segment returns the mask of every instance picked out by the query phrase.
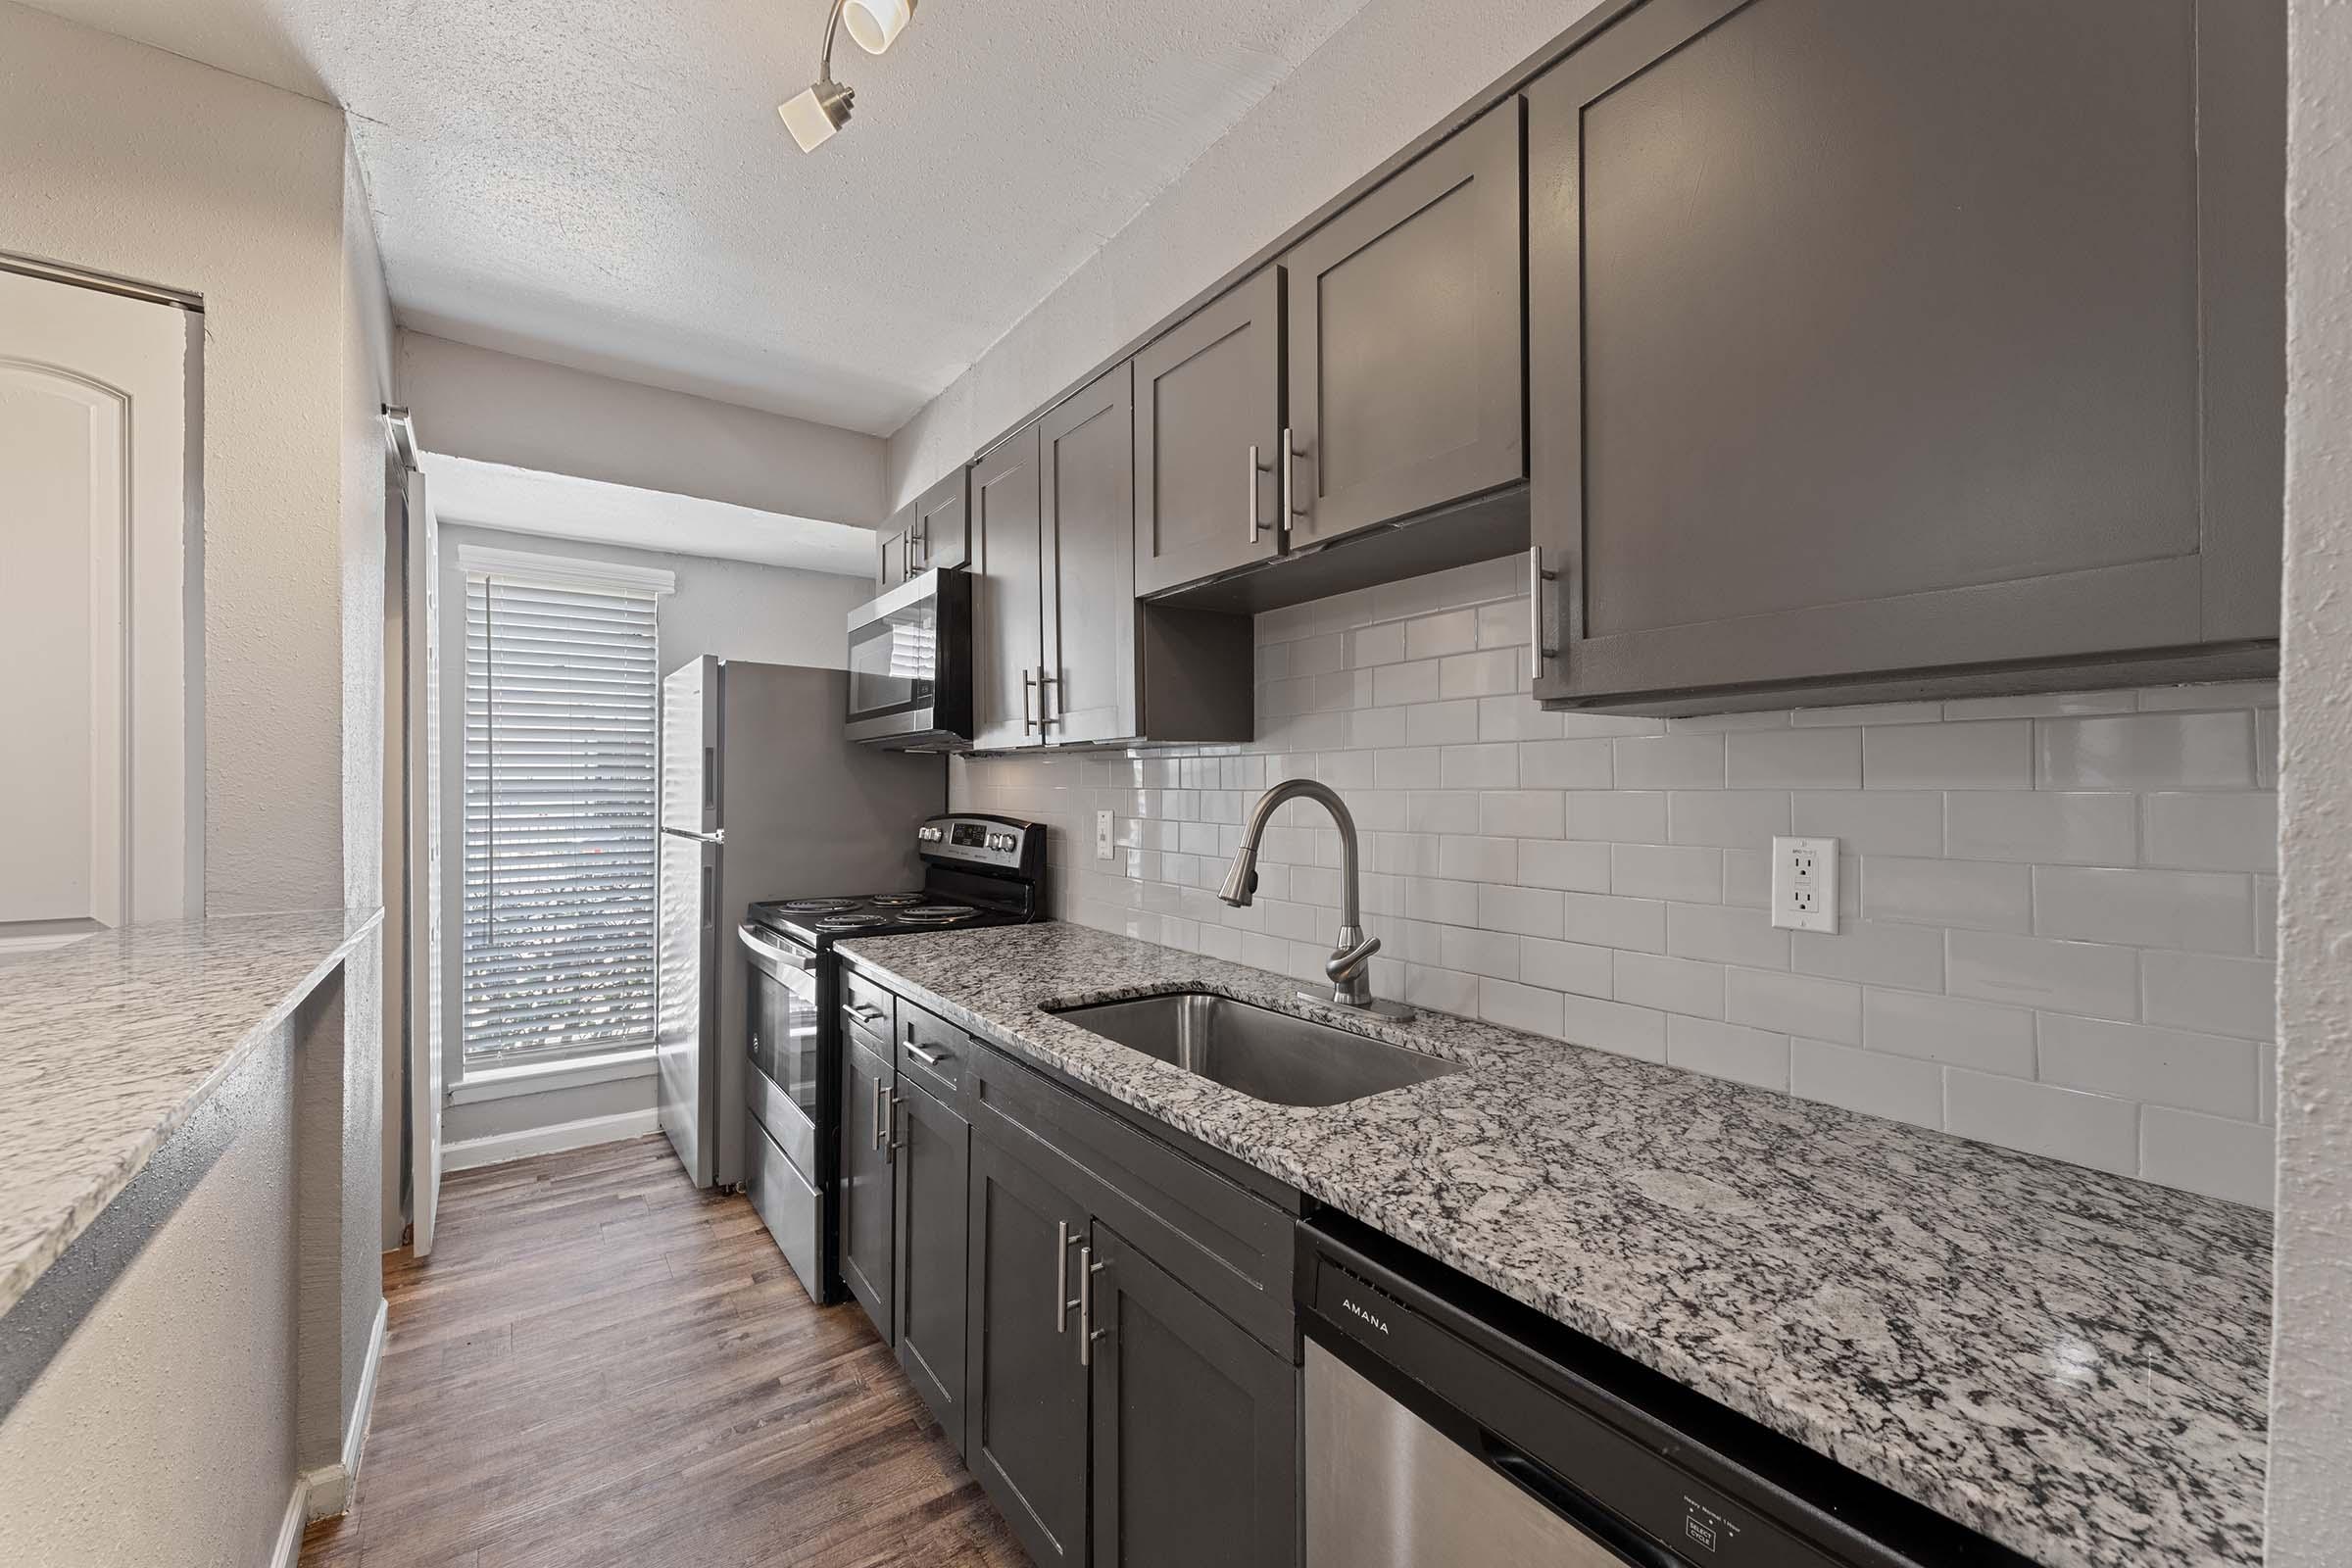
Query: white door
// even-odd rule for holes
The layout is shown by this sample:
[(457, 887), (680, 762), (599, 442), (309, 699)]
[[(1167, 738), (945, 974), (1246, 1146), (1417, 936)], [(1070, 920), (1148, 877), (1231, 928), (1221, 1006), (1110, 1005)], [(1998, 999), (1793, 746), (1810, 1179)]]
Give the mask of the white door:
[(0, 771), (0, 948), (42, 944), (94, 928), (191, 915), (202, 900), (188, 754), (186, 576), (189, 314), (179, 307), (0, 270), (0, 726), (13, 757), (39, 761)]
[(424, 472), (413, 469), (408, 476), (407, 690), (412, 721), (408, 754), (411, 954), (409, 980), (413, 1255), (428, 1256), (433, 1244), (442, 1155), (441, 1121), (444, 1097), (443, 943), (442, 869), (443, 825), (440, 774), (440, 630), (437, 522), (429, 507)]

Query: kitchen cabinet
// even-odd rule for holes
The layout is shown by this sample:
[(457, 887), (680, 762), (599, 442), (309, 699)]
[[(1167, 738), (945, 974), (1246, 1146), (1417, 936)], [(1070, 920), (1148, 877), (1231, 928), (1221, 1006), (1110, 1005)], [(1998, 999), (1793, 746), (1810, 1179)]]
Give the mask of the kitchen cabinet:
[(986, 751), (1127, 741), (1238, 742), (1253, 738), (1252, 633), (1248, 617), (1193, 608), (1138, 607), (1134, 579), (1134, 434), (1130, 365), (1122, 363), (990, 453), (972, 468), (970, 551), (973, 581), (975, 749)]
[(1105, 1223), (1095, 1221), (1081, 1264), (1088, 1272), (1093, 1447), (1091, 1481), (1093, 1561), (1101, 1568), (1185, 1568), (1210, 1561), (1238, 1568), (1289, 1568), (1299, 1561), (1298, 1376), (1295, 1368), (1205, 1303)]
[(965, 1460), (1036, 1564), (1082, 1564), (1087, 1560), (1088, 1372), (1077, 1353), (1076, 1266), (1088, 1224), (1085, 1204), (1010, 1139), (975, 1138), (970, 1161), (970, 1357)]
[(969, 1124), (927, 1086), (919, 1069), (908, 1063), (899, 1077), (900, 1133), (895, 1153), (896, 1216), (896, 1353), (900, 1366), (960, 1450), (965, 1427)]
[(1289, 418), (1294, 446), (1288, 454), (1289, 547), (1304, 550), (1525, 479), (1521, 105), (1512, 98), (1486, 114), (1341, 212), (1286, 252)]
[(878, 532), (877, 592), (886, 592), (924, 570), (963, 566), (968, 558), (968, 470), (962, 465), (891, 515)]
[(1036, 676), (1044, 662), (1045, 624), (1038, 428), (1032, 425), (986, 454), (971, 467), (970, 527), (973, 636), (974, 744), (981, 751), (1000, 751), (1043, 744), (1037, 717)]
[(2275, 665), (2280, 543), (2283, 31), (2279, 0), (2009, 0), (1964, 7), (1910, 0), (1853, 8), (1818, 0), (1654, 0), (1591, 37), (1527, 88), (1532, 501), (1544, 647), (1533, 689), (1551, 705), (1676, 711), (2254, 672)]
[(896, 1075), (887, 1046), (868, 1037), (861, 1028), (844, 1025), (841, 1087), (839, 1198), (840, 1270), (845, 1284), (888, 1344), (893, 1335), (894, 1166), (891, 1147), (895, 1117), (892, 1102)]
[(1273, 559), (1283, 547), (1277, 462), (1282, 447), (1282, 269), (1271, 265), (1184, 319), (1135, 356), (1134, 575), (1136, 592), (1150, 594)]

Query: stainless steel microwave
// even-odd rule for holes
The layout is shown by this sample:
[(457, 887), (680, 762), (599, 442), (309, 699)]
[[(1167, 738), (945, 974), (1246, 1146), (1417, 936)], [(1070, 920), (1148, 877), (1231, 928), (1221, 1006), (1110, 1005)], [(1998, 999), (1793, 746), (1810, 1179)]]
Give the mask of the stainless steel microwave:
[(891, 749), (956, 751), (971, 745), (973, 718), (972, 582), (963, 571), (936, 567), (917, 575), (883, 596), (851, 612), (848, 618), (848, 698), (845, 732), (851, 740)]

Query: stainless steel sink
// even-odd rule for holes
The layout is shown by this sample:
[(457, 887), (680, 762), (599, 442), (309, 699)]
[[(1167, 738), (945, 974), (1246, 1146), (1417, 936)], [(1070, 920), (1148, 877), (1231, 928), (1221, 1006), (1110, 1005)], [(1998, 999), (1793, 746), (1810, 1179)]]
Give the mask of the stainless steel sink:
[(1186, 991), (1125, 1001), (1049, 1009), (1099, 1035), (1265, 1102), (1296, 1105), (1334, 1105), (1462, 1070), (1460, 1064), (1217, 995)]

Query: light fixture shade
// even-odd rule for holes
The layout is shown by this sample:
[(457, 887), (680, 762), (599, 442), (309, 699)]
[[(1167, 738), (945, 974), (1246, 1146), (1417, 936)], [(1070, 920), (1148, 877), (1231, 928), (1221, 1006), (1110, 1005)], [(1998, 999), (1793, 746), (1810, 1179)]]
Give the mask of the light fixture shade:
[(841, 20), (854, 41), (870, 54), (879, 55), (889, 48), (911, 18), (912, 0), (845, 0)]
[(778, 107), (779, 116), (802, 151), (810, 152), (831, 138), (850, 120), (853, 96), (852, 90), (835, 82), (825, 81), (814, 84)]

